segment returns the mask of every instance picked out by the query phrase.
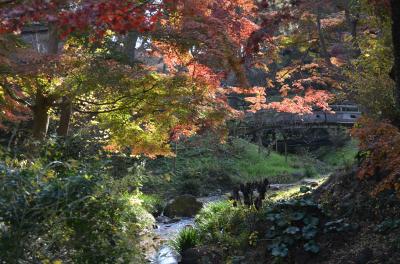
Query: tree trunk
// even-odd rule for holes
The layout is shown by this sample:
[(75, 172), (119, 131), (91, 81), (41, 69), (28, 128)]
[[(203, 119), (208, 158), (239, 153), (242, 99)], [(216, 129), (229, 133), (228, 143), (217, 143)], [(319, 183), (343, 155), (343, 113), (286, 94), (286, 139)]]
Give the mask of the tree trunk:
[(61, 137), (67, 137), (69, 132), (70, 123), (72, 115), (72, 102), (67, 96), (63, 97), (60, 109), (61, 110), (60, 117), (59, 125), (57, 129), (57, 135)]
[(392, 18), (392, 33), (393, 41), (394, 61), (393, 76), (396, 84), (395, 87), (395, 91), (394, 91), (396, 103), (398, 110), (400, 110), (400, 1), (398, 0), (391, 0)]
[(361, 54), (361, 50), (359, 46), (358, 41), (357, 29), (360, 16), (360, 14), (359, 13), (352, 15), (354, 14), (351, 14), (349, 3), (347, 3), (345, 10), (345, 15), (350, 31), (352, 37), (353, 57), (356, 58), (360, 56)]
[(35, 104), (32, 109), (33, 113), (33, 138), (37, 140), (42, 140), (46, 137), (48, 129), (49, 121), (49, 116), (48, 112), (50, 108), (48, 101), (42, 93), (41, 91), (38, 91), (36, 95), (35, 102)]
[(48, 33), (49, 35), (47, 49), (47, 54), (51, 55), (55, 55), (58, 53), (59, 41), (58, 29), (56, 25), (52, 23), (49, 23), (48, 26)]
[(136, 51), (136, 46), (139, 36), (138, 32), (132, 31), (126, 35), (125, 44), (125, 53), (128, 59), (128, 61), (129, 65), (133, 65), (135, 63)]
[(321, 50), (321, 54), (325, 60), (327, 65), (330, 67), (331, 65), (332, 67), (332, 62), (331, 64), (329, 53), (328, 53), (324, 35), (322, 30), (321, 19), (321, 12), (322, 11), (318, 10), (317, 17), (317, 26), (319, 37), (320, 46)]
[[(42, 140), (46, 137), (48, 129), (49, 123), (49, 113), (48, 113), (50, 109), (53, 104), (53, 98), (50, 96), (45, 96), (42, 89), (38, 88), (35, 98), (33, 108), (32, 106), (33, 116), (33, 126), (32, 130), (33, 138), (37, 140)], [(48, 23), (48, 33), (47, 54), (51, 55), (55, 55), (58, 53), (59, 39), (57, 26), (53, 23)]]

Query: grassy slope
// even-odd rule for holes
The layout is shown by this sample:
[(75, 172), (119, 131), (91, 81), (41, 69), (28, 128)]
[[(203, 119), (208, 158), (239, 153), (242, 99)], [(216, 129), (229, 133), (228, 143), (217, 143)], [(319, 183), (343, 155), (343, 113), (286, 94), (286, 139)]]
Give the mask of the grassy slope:
[(337, 149), (329, 151), (324, 155), (322, 155), (321, 160), (325, 163), (333, 167), (343, 167), (353, 163), (358, 150), (357, 143), (356, 141), (349, 141), (344, 147)]
[(149, 162), (147, 168), (151, 174), (148, 180), (144, 185), (149, 190), (159, 192), (166, 192), (172, 195), (175, 193), (181, 193), (189, 190), (193, 195), (206, 195), (216, 189), (230, 189), (232, 186), (243, 182), (254, 181), (267, 178), (273, 183), (291, 183), (299, 181), (302, 177), (313, 178), (323, 174), (327, 174), (332, 167), (325, 164), (307, 155), (300, 156), (296, 155), (289, 155), (286, 162), (285, 156), (275, 152), (266, 153), (265, 149), (259, 150), (259, 147), (242, 139), (232, 139), (229, 144), (218, 144), (214, 142), (206, 142), (203, 140), (192, 145), (182, 144), (178, 146), (178, 155), (176, 159), (168, 158), (162, 158), (155, 160)]
[(288, 157), (287, 163), (284, 156), (274, 152), (272, 152), (268, 155), (263, 150), (260, 154), (259, 147), (251, 143), (246, 142), (238, 139), (235, 143), (239, 146), (243, 148), (243, 152), (241, 153), (237, 163), (235, 165), (238, 171), (245, 176), (250, 179), (256, 178), (263, 175), (276, 175), (284, 173), (289, 173), (298, 172), (299, 168), (292, 167), (296, 161), (292, 156)]

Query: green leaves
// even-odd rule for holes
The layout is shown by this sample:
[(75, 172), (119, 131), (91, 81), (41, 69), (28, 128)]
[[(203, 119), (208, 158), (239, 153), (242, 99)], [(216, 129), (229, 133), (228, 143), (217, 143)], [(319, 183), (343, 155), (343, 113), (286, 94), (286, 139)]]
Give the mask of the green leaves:
[(198, 232), (195, 228), (191, 227), (187, 227), (180, 232), (176, 238), (171, 241), (172, 247), (180, 253), (182, 253), (188, 249), (192, 248), (198, 245), (200, 241), (199, 233)]
[(281, 243), (279, 244), (272, 244), (269, 248), (271, 252), (271, 256), (272, 255), (276, 257), (285, 257), (287, 256), (289, 251), (286, 245)]
[[(271, 226), (266, 231), (265, 236), (271, 243), (268, 249), (273, 257), (282, 258), (288, 257), (291, 247), (303, 246), (304, 251), (314, 254), (320, 252), (320, 247), (316, 241), (317, 237), (325, 232), (331, 231), (340, 232), (350, 230), (352, 226), (341, 219), (324, 223), (320, 220), (327, 217), (319, 205), (312, 200), (306, 197), (302, 197), (278, 202), (273, 206), (265, 209), (265, 219), (270, 222)], [(308, 187), (302, 187), (303, 193), (310, 191)]]
[(298, 233), (300, 230), (300, 228), (293, 226), (291, 226), (287, 228), (284, 232), (284, 233), (291, 234), (293, 235)]
[(306, 225), (317, 226), (319, 222), (319, 219), (316, 217), (311, 217), (309, 216), (305, 218), (304, 217), (303, 221)]
[[(304, 250), (311, 253), (317, 253), (320, 249), (314, 240), (318, 233), (319, 229), (320, 221), (319, 217), (323, 216), (324, 214), (318, 204), (307, 198), (292, 199), (285, 201), (281, 201), (271, 208), (266, 209), (266, 214), (265, 218), (270, 221), (272, 226), (268, 229), (265, 235), (268, 239), (272, 240), (272, 244), (268, 248), (272, 256), (280, 258), (287, 257), (291, 246), (299, 243), (303, 244)], [(307, 187), (302, 187), (303, 193), (307, 193), (310, 189)]]
[[(73, 166), (52, 166), (60, 163), (51, 162), (46, 166), (40, 163), (39, 168), (22, 160), (16, 160), (14, 166), (0, 163), (0, 225), (2, 241), (0, 245), (0, 259), (10, 263), (20, 258), (39, 258), (57, 253), (57, 248), (63, 248), (63, 257), (67, 262), (76, 263), (112, 263), (119, 257), (123, 263), (143, 263), (136, 259), (140, 257), (137, 240), (140, 232), (151, 227), (154, 223), (154, 218), (145, 209), (142, 205), (141, 199), (134, 194), (128, 194), (126, 190), (135, 186), (139, 176), (120, 173), (115, 179), (106, 174), (107, 169), (103, 160), (101, 165), (96, 162)], [(39, 239), (45, 239), (55, 247), (50, 249), (41, 243)], [(51, 169), (52, 173), (51, 177), (42, 174)]]
[(349, 223), (346, 223), (344, 219), (340, 219), (338, 220), (332, 221), (325, 223), (324, 230), (325, 233), (330, 232), (338, 232), (347, 231), (353, 228), (352, 227)]
[(320, 247), (317, 245), (315, 241), (312, 240), (310, 241), (305, 244), (304, 245), (304, 250), (308, 252), (315, 253), (315, 254), (319, 252), (320, 251)]
[(316, 226), (308, 225), (304, 227), (303, 226), (302, 232), (302, 236), (306, 239), (308, 240), (314, 238), (316, 235), (318, 231), (318, 228)]
[(293, 212), (295, 213), (291, 214), (291, 219), (295, 221), (298, 221), (304, 218), (306, 214), (303, 212)]
[(397, 228), (400, 227), (400, 219), (386, 219), (375, 227), (375, 231), (377, 232), (384, 233)]

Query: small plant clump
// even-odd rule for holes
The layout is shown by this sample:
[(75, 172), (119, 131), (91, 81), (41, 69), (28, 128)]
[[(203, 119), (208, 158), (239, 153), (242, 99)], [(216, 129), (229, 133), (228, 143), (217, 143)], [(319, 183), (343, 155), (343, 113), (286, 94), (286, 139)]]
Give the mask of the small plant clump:
[(191, 227), (185, 227), (177, 236), (177, 237), (172, 240), (171, 239), (171, 244), (174, 249), (180, 253), (182, 253), (191, 248), (195, 247), (199, 244), (200, 240), (199, 234), (197, 230), (195, 228)]

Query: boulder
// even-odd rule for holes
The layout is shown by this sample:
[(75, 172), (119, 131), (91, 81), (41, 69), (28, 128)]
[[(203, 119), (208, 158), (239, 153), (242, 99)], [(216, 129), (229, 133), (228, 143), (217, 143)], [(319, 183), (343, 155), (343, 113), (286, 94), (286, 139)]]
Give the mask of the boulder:
[(216, 264), (223, 263), (222, 253), (219, 250), (211, 248), (207, 246), (202, 246), (204, 247), (198, 247), (185, 250), (182, 254), (182, 259), (181, 264)]
[(313, 187), (317, 187), (319, 185), (318, 181), (311, 179), (303, 179), (301, 182), (302, 185), (305, 185)]
[(195, 197), (191, 195), (181, 195), (183, 196), (179, 196), (172, 200), (168, 203), (164, 210), (164, 215), (170, 217), (170, 218), (177, 217), (190, 217), (194, 216), (199, 212), (202, 207), (202, 203), (198, 201), (197, 201), (196, 197)]

